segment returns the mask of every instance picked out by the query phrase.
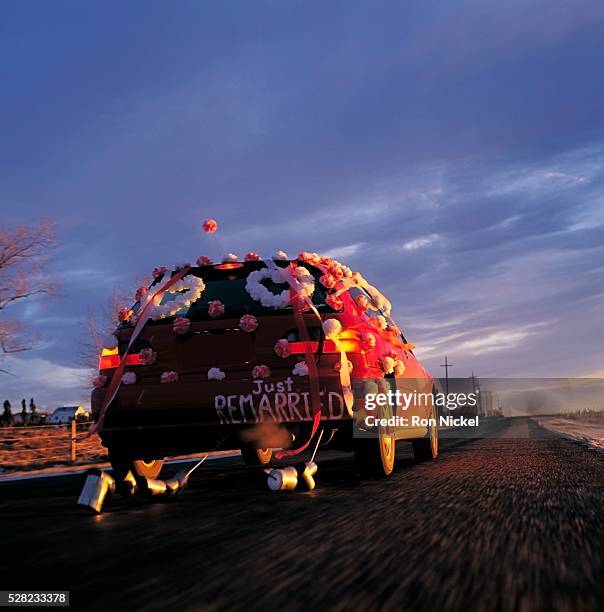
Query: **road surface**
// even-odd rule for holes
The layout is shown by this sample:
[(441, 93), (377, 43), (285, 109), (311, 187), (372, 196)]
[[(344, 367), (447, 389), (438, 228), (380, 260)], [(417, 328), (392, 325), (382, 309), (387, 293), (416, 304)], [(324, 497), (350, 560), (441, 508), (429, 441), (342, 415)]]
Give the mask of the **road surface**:
[(496, 439), (447, 440), (437, 462), (417, 463), (407, 452), (398, 462), (398, 471), (386, 481), (361, 482), (349, 455), (333, 453), (320, 461), (315, 492), (270, 493), (265, 487), (264, 476), (235, 458), (207, 463), (180, 500), (151, 503), (113, 498), (99, 517), (85, 515), (75, 504), (81, 477), (48, 478), (0, 484), (1, 547), (2, 557), (1, 589), (70, 589), (72, 608), (96, 610), (308, 610), (317, 609), (356, 610), (559, 610), (572, 611), (597, 610), (604, 599), (604, 458), (568, 441), (537, 436), (538, 427), (525, 418), (498, 421)]

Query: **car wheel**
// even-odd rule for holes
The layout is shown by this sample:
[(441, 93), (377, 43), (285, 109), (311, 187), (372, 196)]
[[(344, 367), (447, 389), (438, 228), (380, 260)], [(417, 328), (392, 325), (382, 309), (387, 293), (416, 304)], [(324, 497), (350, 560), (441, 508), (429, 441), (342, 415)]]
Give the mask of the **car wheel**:
[(426, 437), (412, 440), (413, 453), (416, 459), (425, 460), (435, 459), (438, 455), (438, 446), (439, 442), (438, 435), (438, 419), (436, 406), (433, 404), (430, 416), (437, 424), (429, 426)]
[(130, 470), (135, 477), (156, 478), (160, 473), (164, 463), (164, 459), (133, 459), (122, 456), (110, 450), (109, 457), (116, 479), (123, 479)]
[(272, 448), (257, 448), (249, 446), (241, 446), (241, 454), (246, 465), (255, 466), (265, 466), (269, 464), (272, 458), (273, 451)]
[[(371, 437), (353, 437), (353, 451), (356, 464), (361, 476), (369, 478), (382, 478), (388, 476), (393, 472), (394, 468), (396, 448), (396, 441), (393, 435), (385, 428), (380, 426), (378, 429), (378, 434)], [(389, 405), (379, 409), (378, 417), (387, 418), (392, 416), (392, 409)]]
[(368, 438), (354, 439), (353, 444), (354, 456), (358, 471), (363, 477), (370, 478), (382, 478), (388, 476), (393, 472), (396, 448), (395, 439), (391, 436), (381, 434), (377, 438)]
[(148, 478), (156, 478), (160, 473), (164, 463), (164, 459), (156, 459), (152, 460), (132, 460), (132, 470), (135, 476), (147, 477)]

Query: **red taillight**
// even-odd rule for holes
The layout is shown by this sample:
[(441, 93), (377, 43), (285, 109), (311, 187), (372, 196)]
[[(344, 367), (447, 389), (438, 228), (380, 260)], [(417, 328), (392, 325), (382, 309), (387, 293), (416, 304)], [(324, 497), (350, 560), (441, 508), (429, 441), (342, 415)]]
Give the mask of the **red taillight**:
[[(297, 341), (293, 342), (289, 342), (290, 352), (294, 355), (301, 354), (305, 354), (305, 343), (301, 341)], [(338, 352), (333, 341), (329, 340), (325, 340), (323, 344), (323, 353), (334, 353)], [(319, 342), (311, 341), (310, 343), (312, 352), (314, 353), (318, 352)]]
[[(99, 370), (115, 369), (120, 365), (120, 357), (117, 349), (103, 349), (103, 350), (99, 359)], [(139, 354), (135, 353), (136, 354), (128, 354), (125, 359), (125, 364), (129, 366), (141, 365), (141, 360)]]
[(118, 354), (112, 354), (110, 355), (101, 355), (99, 359), (99, 370), (104, 370), (117, 368), (120, 362), (120, 358)]
[(140, 365), (142, 364), (140, 356), (138, 353), (134, 353), (136, 354), (131, 354), (127, 355), (125, 361), (126, 361), (126, 365), (132, 366), (136, 365)]
[[(344, 329), (339, 336), (339, 343), (346, 353), (364, 353), (359, 335), (356, 331)], [(305, 346), (304, 342), (298, 340), (299, 337), (297, 332), (290, 332), (287, 338), (296, 338), (288, 340), (290, 349), (292, 355), (303, 355), (305, 352)], [(339, 349), (336, 346), (335, 342), (331, 340), (325, 339), (323, 343), (322, 352), (326, 354), (333, 353), (339, 353)], [(314, 340), (310, 342), (312, 352), (316, 354), (319, 350), (319, 342)]]
[[(358, 353), (363, 352), (362, 347), (360, 342), (356, 340), (347, 339), (343, 339), (339, 342), (346, 353)], [(291, 354), (305, 354), (305, 349), (304, 342), (291, 342), (289, 343)], [(335, 343), (331, 340), (324, 340), (322, 353), (339, 353)], [(310, 342), (312, 353), (317, 353), (319, 348), (319, 342)]]

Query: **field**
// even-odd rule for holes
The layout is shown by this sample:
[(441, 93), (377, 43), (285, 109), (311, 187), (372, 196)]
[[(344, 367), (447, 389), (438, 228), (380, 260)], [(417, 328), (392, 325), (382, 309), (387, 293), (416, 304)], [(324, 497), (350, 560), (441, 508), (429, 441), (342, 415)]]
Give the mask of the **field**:
[[(102, 446), (98, 436), (94, 435), (85, 440), (78, 440), (75, 444), (75, 461), (72, 460), (72, 432), (71, 425), (58, 425), (54, 426), (18, 427), (6, 427), (0, 429), (0, 470), (3, 474), (19, 471), (26, 471), (70, 465), (83, 465), (107, 461), (107, 450)], [(77, 424), (77, 433), (80, 437), (89, 426), (87, 423)]]

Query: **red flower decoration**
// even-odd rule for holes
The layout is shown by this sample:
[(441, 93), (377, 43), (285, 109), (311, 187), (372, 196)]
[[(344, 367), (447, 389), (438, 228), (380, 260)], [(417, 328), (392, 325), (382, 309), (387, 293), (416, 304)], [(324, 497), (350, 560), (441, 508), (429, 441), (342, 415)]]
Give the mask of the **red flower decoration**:
[(343, 277), (343, 272), (340, 266), (338, 265), (333, 264), (329, 266), (328, 267), (328, 272), (334, 277), (335, 281), (341, 280)]
[(163, 383), (173, 383), (178, 381), (179, 377), (178, 373), (174, 371), (164, 371), (161, 375), (160, 382)]
[(330, 306), (333, 309), (338, 311), (342, 309), (343, 307), (343, 303), (342, 299), (338, 296), (334, 295), (328, 295), (325, 300), (326, 304)]
[(122, 323), (130, 321), (132, 315), (132, 311), (129, 308), (125, 307), (118, 312), (118, 320)]
[(321, 258), (318, 254), (314, 253), (306, 252), (302, 252), (298, 254), (297, 259), (308, 263), (315, 266), (319, 265), (321, 262)]
[(167, 267), (161, 266), (153, 269), (152, 274), (153, 278), (156, 279), (162, 276), (167, 271)]
[(201, 256), (197, 258), (196, 262), (198, 266), (203, 266), (212, 265), (213, 263), (212, 259), (206, 256)]
[(336, 283), (336, 279), (333, 275), (329, 274), (324, 274), (319, 278), (319, 282), (324, 286), (329, 289), (333, 289), (335, 287)]
[(255, 316), (251, 315), (245, 315), (240, 318), (239, 326), (246, 332), (250, 333), (256, 330), (258, 326), (258, 321)]
[(363, 350), (367, 351), (370, 350), (376, 346), (376, 340), (375, 336), (371, 333), (366, 333), (363, 337), (362, 346)]
[(143, 301), (146, 297), (148, 293), (148, 289), (146, 287), (142, 286), (136, 290), (135, 297), (135, 301), (139, 302)]
[(217, 231), (218, 225), (215, 219), (208, 219), (204, 221), (202, 227), (203, 227), (203, 231), (206, 233), (214, 233)]
[(256, 261), (260, 260), (260, 256), (256, 253), (254, 252), (250, 252), (246, 254), (244, 260), (247, 261)]
[(175, 333), (179, 335), (185, 335), (189, 330), (191, 325), (191, 321), (185, 317), (178, 317), (174, 320), (172, 328)]
[(208, 303), (208, 313), (210, 317), (215, 318), (220, 316), (224, 314), (225, 308), (224, 304), (219, 300), (214, 300)]
[(274, 347), (274, 351), (279, 357), (286, 358), (291, 355), (291, 349), (289, 343), (287, 339), (281, 339), (276, 342)]
[(139, 353), (139, 358), (142, 365), (153, 365), (157, 360), (157, 353), (150, 348), (143, 348)]
[(369, 308), (370, 304), (368, 298), (364, 295), (358, 295), (355, 299), (356, 304), (362, 313), (366, 312)]
[(252, 376), (254, 379), (261, 378), (266, 378), (270, 376), (271, 372), (267, 365), (259, 365), (255, 366), (252, 372)]

